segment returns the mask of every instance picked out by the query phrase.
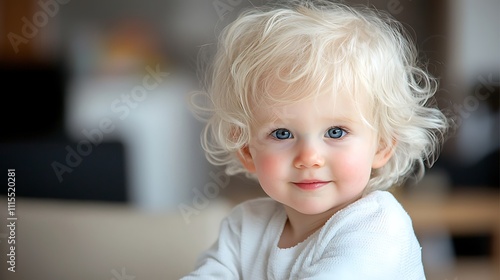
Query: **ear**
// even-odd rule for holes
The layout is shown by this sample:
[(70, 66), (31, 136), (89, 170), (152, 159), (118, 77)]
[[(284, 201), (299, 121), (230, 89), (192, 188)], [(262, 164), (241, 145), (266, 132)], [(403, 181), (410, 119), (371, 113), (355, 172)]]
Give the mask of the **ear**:
[(394, 152), (395, 147), (397, 143), (395, 139), (393, 139), (393, 140), (390, 144), (379, 141), (379, 147), (374, 157), (372, 165), (372, 169), (377, 169), (383, 167), (389, 160), (392, 156)]
[(237, 155), (239, 159), (242, 164), (247, 170), (248, 172), (253, 173), (256, 171), (255, 165), (251, 154), (248, 145), (246, 145), (238, 151)]

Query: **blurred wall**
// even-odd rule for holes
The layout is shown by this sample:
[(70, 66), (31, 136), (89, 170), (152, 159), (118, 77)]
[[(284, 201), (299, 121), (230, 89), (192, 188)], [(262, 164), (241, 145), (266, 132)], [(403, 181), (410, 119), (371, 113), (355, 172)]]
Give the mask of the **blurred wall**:
[[(0, 8), (0, 64), (2, 78), (15, 88), (4, 94), (4, 102), (12, 111), (4, 111), (4, 127), (1, 138), (2, 168), (16, 167), (26, 179), (26, 186), (19, 195), (130, 202), (146, 208), (161, 208), (192, 197), (194, 189), (201, 188), (209, 181), (210, 169), (199, 146), (199, 133), (201, 126), (191, 115), (185, 99), (189, 91), (198, 87), (198, 80), (195, 74), (197, 56), (201, 46), (213, 44), (219, 31), (245, 7), (262, 4), (267, 1), (232, 1), (216, 0), (128, 1), (66, 0), (24, 1), (1, 0)], [(456, 115), (459, 122), (457, 133), (445, 146), (443, 155), (435, 166), (445, 171), (452, 185), (490, 185), (498, 188), (498, 160), (494, 154), (498, 149), (498, 123), (499, 2), (494, 0), (475, 1), (435, 1), (377, 0), (349, 2), (368, 4), (387, 11), (407, 26), (422, 53), (429, 61), (428, 67), (441, 81), (441, 89), (437, 96), (441, 105)]]

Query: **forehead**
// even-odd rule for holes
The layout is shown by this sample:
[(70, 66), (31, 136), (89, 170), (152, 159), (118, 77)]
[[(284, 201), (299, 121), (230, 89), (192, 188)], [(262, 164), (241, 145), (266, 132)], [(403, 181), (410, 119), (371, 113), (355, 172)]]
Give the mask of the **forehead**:
[(283, 120), (281, 121), (298, 120), (301, 118), (313, 116), (318, 119), (343, 120), (349, 120), (355, 122), (363, 122), (369, 112), (367, 104), (361, 100), (356, 100), (347, 93), (335, 93), (330, 91), (326, 91), (318, 94), (305, 97), (305, 98), (293, 101), (269, 100), (262, 102), (254, 108), (254, 124), (256, 125)]

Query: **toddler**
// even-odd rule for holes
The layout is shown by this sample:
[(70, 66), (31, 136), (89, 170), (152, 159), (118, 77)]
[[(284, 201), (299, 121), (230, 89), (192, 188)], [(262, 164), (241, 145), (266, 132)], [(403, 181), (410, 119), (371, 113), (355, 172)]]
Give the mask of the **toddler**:
[(268, 197), (253, 199), (237, 205), (221, 224), (219, 238), (199, 259), (194, 270), (181, 279), (354, 279), (412, 280), (425, 279), (420, 246), (407, 213), (388, 190), (410, 178), (421, 179), (426, 168), (435, 161), (448, 127), (448, 120), (432, 101), (438, 82), (417, 62), (417, 50), (400, 24), (384, 13), (371, 9), (324, 1), (287, 1), (246, 10), (222, 32), (205, 95), (208, 107), (197, 106), (202, 114), (210, 113), (202, 137), (202, 145), (211, 163), (225, 166), (228, 175), (244, 173), (257, 180)]

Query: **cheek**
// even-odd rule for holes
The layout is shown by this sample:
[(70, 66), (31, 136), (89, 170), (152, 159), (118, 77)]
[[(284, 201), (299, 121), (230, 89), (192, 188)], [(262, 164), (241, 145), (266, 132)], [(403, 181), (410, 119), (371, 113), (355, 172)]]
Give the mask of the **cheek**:
[(336, 166), (335, 169), (337, 170), (336, 175), (354, 183), (358, 183), (362, 184), (369, 180), (370, 175), (371, 171), (371, 162), (367, 153), (361, 153), (358, 151), (350, 151), (342, 154), (341, 158), (339, 157), (334, 161)]
[(269, 176), (273, 174), (276, 175), (280, 174), (281, 169), (283, 169), (286, 164), (285, 159), (283, 156), (278, 155), (270, 153), (260, 153), (256, 158), (255, 163), (257, 172), (259, 176), (263, 175), (265, 176)]

